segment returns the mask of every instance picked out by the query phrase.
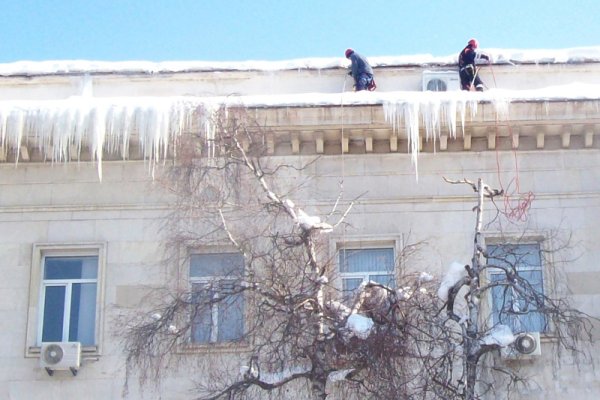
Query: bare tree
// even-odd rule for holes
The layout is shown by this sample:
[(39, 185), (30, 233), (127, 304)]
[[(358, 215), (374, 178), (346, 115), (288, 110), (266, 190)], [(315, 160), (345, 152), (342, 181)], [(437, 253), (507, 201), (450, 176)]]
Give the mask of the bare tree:
[[(166, 227), (174, 279), (156, 296), (157, 302), (142, 314), (127, 316), (124, 340), (129, 374), (137, 375), (142, 382), (157, 381), (168, 369), (197, 358), (200, 369), (212, 365), (206, 379), (199, 383), (195, 397), (207, 399), (258, 398), (263, 391), (279, 393), (282, 398), (287, 387), (316, 399), (325, 399), (333, 390), (366, 398), (446, 399), (453, 398), (476, 399), (482, 357), (509, 344), (488, 341), (497, 326), (482, 324), (481, 298), (495, 287), (510, 287), (528, 298), (539, 311), (568, 326), (574, 339), (589, 331), (584, 315), (534, 290), (516, 269), (503, 264), (497, 266), (507, 277), (490, 283), (483, 278), (493, 259), (481, 242), (483, 199), (501, 195), (480, 183), (472, 186), (479, 195), (472, 266), (462, 266), (457, 279), (440, 283), (427, 273), (407, 273), (406, 262), (424, 243), (406, 244), (397, 260), (396, 286), (365, 281), (351, 296), (338, 290), (335, 262), (328, 252), (327, 234), (343, 224), (353, 205), (337, 200), (321, 219), (310, 204), (296, 204), (302, 190), (305, 165), (286, 164), (266, 156), (271, 132), (252, 120), (243, 109), (222, 109), (209, 119), (209, 132), (187, 133), (176, 144), (176, 157), (163, 182), (175, 200)], [(218, 269), (212, 268), (210, 259), (203, 258), (196, 265), (195, 250), (216, 250), (221, 254)], [(210, 274), (210, 279), (198, 280), (190, 286), (188, 279), (196, 268)], [(222, 326), (226, 315), (238, 315), (245, 325)], [(459, 293), (465, 299), (468, 310), (466, 317), (457, 310)], [(214, 348), (222, 350), (215, 355), (225, 366), (221, 372), (211, 363)], [(180, 265), (192, 265), (188, 271)]]
[[(492, 383), (482, 378), (482, 368), (488, 368), (503, 375), (505, 384), (501, 390), (508, 391), (525, 378), (513, 369), (499, 364), (490, 356), (485, 363), (486, 356), (499, 353), (513, 343), (516, 337), (510, 322), (519, 322), (519, 316), (527, 315), (536, 318), (535, 328), (545, 331), (551, 327), (553, 335), (563, 348), (576, 352), (581, 351), (580, 341), (591, 342), (591, 317), (571, 307), (566, 298), (557, 296), (553, 297), (545, 294), (541, 282), (534, 283), (522, 267), (528, 265), (531, 256), (540, 256), (540, 250), (535, 247), (531, 249), (512, 244), (506, 244), (493, 249), (483, 243), (483, 223), (484, 203), (487, 198), (492, 205), (495, 198), (503, 195), (502, 191), (492, 189), (480, 179), (475, 183), (465, 179), (457, 181), (445, 180), (452, 184), (467, 184), (477, 194), (476, 217), (471, 265), (455, 265), (443, 281), (439, 291), (440, 297), (446, 301), (445, 307), (449, 322), (454, 323), (453, 329), (460, 330), (462, 370), (456, 379), (459, 396), (467, 400), (476, 399), (493, 389)], [(484, 300), (491, 298), (497, 303), (496, 310), (488, 310), (487, 317), (482, 313)], [(528, 325), (515, 327), (521, 331), (527, 331)], [(495, 320), (488, 317), (495, 313)], [(541, 266), (541, 256), (539, 262), (536, 266)]]

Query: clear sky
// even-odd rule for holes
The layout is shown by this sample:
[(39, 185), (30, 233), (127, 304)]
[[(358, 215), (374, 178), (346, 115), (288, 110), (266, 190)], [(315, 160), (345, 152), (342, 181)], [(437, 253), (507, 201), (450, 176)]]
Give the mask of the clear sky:
[(482, 48), (554, 49), (600, 45), (600, 0), (334, 0), (13, 0), (4, 0), (0, 9), (0, 63), (27, 60), (70, 60), (123, 61), (136, 60), (159, 61), (212, 61), (279, 60), (320, 57), (343, 57), (344, 48), (350, 47), (367, 56), (385, 56), (427, 54), (446, 56), (459, 52), (470, 37), (477, 37)]

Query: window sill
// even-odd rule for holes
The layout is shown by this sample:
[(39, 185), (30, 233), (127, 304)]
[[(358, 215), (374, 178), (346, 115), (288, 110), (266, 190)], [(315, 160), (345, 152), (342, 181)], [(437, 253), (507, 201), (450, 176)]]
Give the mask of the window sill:
[(540, 332), (540, 339), (541, 343), (554, 343), (559, 341), (559, 339), (556, 335), (555, 337), (552, 332)]
[(180, 347), (178, 351), (179, 354), (204, 353), (234, 353), (248, 351), (250, 345), (246, 342), (224, 342), (222, 343), (215, 343), (203, 344), (191, 343), (185, 344)]
[[(101, 355), (98, 346), (82, 346), (81, 351), (81, 359), (92, 358), (96, 358)], [(30, 358), (39, 358), (41, 353), (41, 346), (29, 346), (26, 352), (25, 357)]]

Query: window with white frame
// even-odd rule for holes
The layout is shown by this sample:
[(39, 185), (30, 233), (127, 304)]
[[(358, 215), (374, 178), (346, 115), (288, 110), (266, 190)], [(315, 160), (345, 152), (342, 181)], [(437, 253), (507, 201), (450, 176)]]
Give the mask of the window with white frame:
[(242, 338), (244, 331), (244, 301), (243, 294), (236, 289), (235, 283), (239, 281), (244, 269), (244, 263), (243, 256), (238, 253), (212, 253), (208, 254), (195, 254), (191, 256), (190, 265), (190, 281), (192, 286), (194, 306), (192, 310), (192, 333), (191, 342), (201, 344), (218, 343), (238, 341)]
[(30, 278), (29, 303), (27, 322), (26, 357), (38, 357), (40, 347), (43, 342), (61, 342), (72, 341), (81, 343), (85, 352), (101, 354), (104, 288), (105, 253), (106, 243), (54, 243), (50, 244), (34, 244), (33, 249)]
[[(491, 289), (492, 305), (492, 323), (497, 324), (503, 324), (509, 326), (514, 333), (527, 332), (543, 332), (547, 330), (546, 317), (538, 311), (538, 306), (533, 299), (537, 296), (544, 294), (544, 285), (543, 268), (541, 260), (540, 243), (528, 243), (526, 244), (500, 244), (487, 246), (488, 265), (496, 266), (489, 269), (490, 282), (495, 285)], [(508, 278), (507, 272), (516, 272), (519, 277), (511, 282)]]
[(389, 287), (395, 287), (395, 273), (394, 275), (395, 264), (394, 247), (383, 247), (381, 248), (343, 248), (339, 250), (339, 265), (344, 297), (350, 296), (359, 286), (362, 282), (371, 281), (385, 285)]
[(71, 256), (65, 257), (45, 256), (43, 260), (43, 267), (41, 317), (40, 332), (41, 342), (81, 342), (83, 346), (95, 345), (97, 284), (98, 272), (98, 256)]

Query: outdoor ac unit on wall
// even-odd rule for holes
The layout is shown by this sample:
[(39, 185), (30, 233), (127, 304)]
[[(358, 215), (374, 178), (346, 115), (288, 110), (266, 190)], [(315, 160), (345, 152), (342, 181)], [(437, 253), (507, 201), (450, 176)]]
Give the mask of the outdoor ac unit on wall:
[(459, 75), (457, 71), (423, 71), (422, 80), (422, 91), (447, 91), (460, 90), (460, 80)]
[(515, 341), (508, 347), (502, 350), (502, 357), (506, 359), (522, 359), (539, 356), (541, 355), (541, 351), (540, 332), (528, 332), (516, 335)]
[(42, 343), (40, 355), (40, 366), (46, 370), (51, 377), (56, 370), (70, 370), (74, 376), (76, 375), (81, 363), (81, 343), (77, 342), (46, 342)]

